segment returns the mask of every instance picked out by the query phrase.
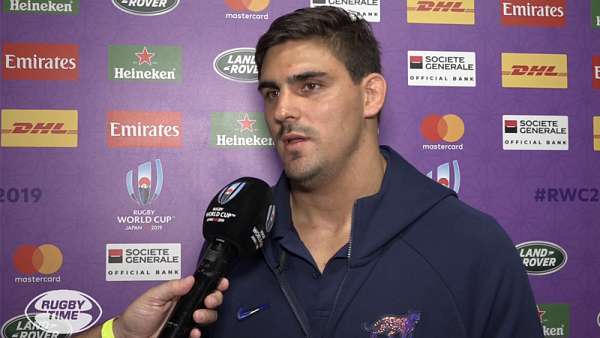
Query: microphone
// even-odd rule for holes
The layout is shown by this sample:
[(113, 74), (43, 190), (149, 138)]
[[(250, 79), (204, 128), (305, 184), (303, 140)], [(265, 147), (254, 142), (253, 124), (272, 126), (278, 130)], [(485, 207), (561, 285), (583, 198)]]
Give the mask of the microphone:
[(195, 280), (194, 285), (190, 291), (179, 300), (168, 320), (159, 334), (159, 338), (187, 338), (190, 332), (195, 326), (192, 316), (193, 312), (197, 309), (205, 308), (204, 298), (216, 288), (220, 280), (232, 265), (232, 260), (237, 257), (249, 256), (259, 250), (262, 246), (267, 234), (274, 224), (275, 214), (272, 191), (269, 185), (260, 179), (249, 177), (244, 177), (231, 182), (217, 193), (210, 203), (204, 216), (203, 229), (203, 234), (207, 244), (201, 254), (198, 265), (194, 274)]

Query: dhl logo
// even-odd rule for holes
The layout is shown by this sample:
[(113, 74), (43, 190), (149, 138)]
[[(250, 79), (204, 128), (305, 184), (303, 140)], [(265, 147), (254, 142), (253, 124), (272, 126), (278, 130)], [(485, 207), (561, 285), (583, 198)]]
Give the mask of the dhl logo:
[(510, 53), (502, 53), (502, 83), (503, 87), (521, 88), (568, 88), (567, 56), (563, 54), (532, 54)]
[(452, 1), (407, 0), (407, 23), (422, 23), (445, 24), (474, 24), (475, 19), (474, 14), (474, 0)]
[(555, 72), (556, 66), (549, 66), (541, 65), (539, 66), (535, 65), (531, 66), (527, 65), (513, 65), (511, 75), (516, 75), (539, 76), (566, 76), (566, 73), (559, 73)]
[(30, 110), (8, 109), (1, 111), (0, 146), (5, 147), (77, 147), (78, 137), (78, 131), (77, 110)]
[(2, 129), (1, 133), (27, 134), (27, 133), (36, 134), (77, 134), (77, 130), (68, 130), (64, 129), (64, 123), (42, 123), (44, 122), (34, 124), (29, 122), (14, 122), (13, 125), (13, 129)]
[(468, 10), (463, 7), (463, 2), (443, 1), (436, 2), (434, 1), (417, 1), (418, 7), (414, 10), (419, 11), (446, 12), (464, 12), (469, 11), (474, 12), (473, 8)]

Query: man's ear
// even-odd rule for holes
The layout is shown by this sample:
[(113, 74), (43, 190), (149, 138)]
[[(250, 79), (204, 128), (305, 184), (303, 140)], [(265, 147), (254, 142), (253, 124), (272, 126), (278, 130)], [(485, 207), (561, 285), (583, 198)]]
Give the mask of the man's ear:
[(382, 108), (384, 103), (387, 90), (387, 84), (385, 79), (382, 74), (376, 73), (371, 73), (363, 78), (361, 84), (363, 89), (364, 97), (363, 106), (364, 104), (364, 112), (363, 116), (366, 118), (372, 118), (376, 117)]

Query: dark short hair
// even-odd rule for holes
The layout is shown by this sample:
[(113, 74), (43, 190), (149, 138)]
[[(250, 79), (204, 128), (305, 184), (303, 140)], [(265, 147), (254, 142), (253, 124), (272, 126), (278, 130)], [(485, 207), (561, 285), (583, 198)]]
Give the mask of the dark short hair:
[(272, 47), (293, 40), (321, 39), (330, 49), (335, 56), (344, 64), (355, 84), (370, 73), (381, 73), (380, 52), (378, 43), (375, 38), (368, 22), (354, 14), (338, 8), (329, 6), (319, 6), (321, 7), (299, 9), (274, 20), (267, 32), (260, 37), (256, 47), (255, 61), (260, 76), (262, 65), (267, 52)]

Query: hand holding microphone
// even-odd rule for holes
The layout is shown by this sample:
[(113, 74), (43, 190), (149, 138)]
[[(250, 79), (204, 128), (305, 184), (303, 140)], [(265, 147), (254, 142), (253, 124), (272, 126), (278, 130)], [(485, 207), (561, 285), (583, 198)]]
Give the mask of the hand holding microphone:
[(211, 292), (216, 289), (219, 281), (228, 272), (236, 258), (253, 254), (261, 248), (266, 237), (274, 222), (275, 210), (271, 188), (266, 182), (255, 178), (243, 177), (229, 184), (220, 191), (213, 199), (209, 205), (204, 217), (203, 233), (207, 243), (203, 251), (194, 275), (195, 279), (194, 284), (190, 291), (180, 299), (159, 335), (159, 338), (187, 338), (195, 325), (192, 316), (195, 310), (205, 308), (204, 299)]
[[(267, 234), (273, 225), (275, 217), (275, 208), (272, 202), (272, 192), (269, 185), (263, 181), (255, 178), (243, 177), (229, 184), (216, 195), (208, 206), (204, 219), (203, 233), (207, 243), (202, 253), (194, 276), (162, 283), (148, 290), (129, 305), (125, 312), (113, 322), (113, 331), (116, 338), (156, 338), (158, 331), (164, 322), (164, 326), (157, 337), (164, 338), (199, 338), (200, 331), (194, 328), (196, 324), (207, 325), (216, 321), (216, 308), (222, 304), (223, 294), (228, 287), (228, 280), (223, 277), (232, 266), (232, 262), (236, 257), (254, 254), (261, 248)], [(97, 326), (89, 330), (78, 334), (77, 338), (94, 338), (101, 337), (101, 326)], [(176, 301), (177, 303), (167, 322), (165, 319)]]
[[(194, 284), (194, 279), (191, 275), (182, 279), (169, 281), (158, 285), (148, 290), (129, 305), (125, 312), (115, 320), (113, 327), (113, 331), (116, 338), (141, 338), (156, 337), (159, 329), (165, 320), (170, 310), (179, 297), (185, 295), (191, 288)], [(229, 285), (227, 279), (223, 278), (215, 291), (205, 298), (206, 308), (199, 310), (194, 313), (194, 321), (200, 325), (209, 325), (217, 319), (216, 308), (221, 305), (223, 298), (223, 294)], [(94, 338), (99, 336), (99, 329), (97, 333), (91, 332), (85, 332), (78, 337)], [(200, 331), (196, 329), (189, 336), (195, 338), (200, 337)]]

